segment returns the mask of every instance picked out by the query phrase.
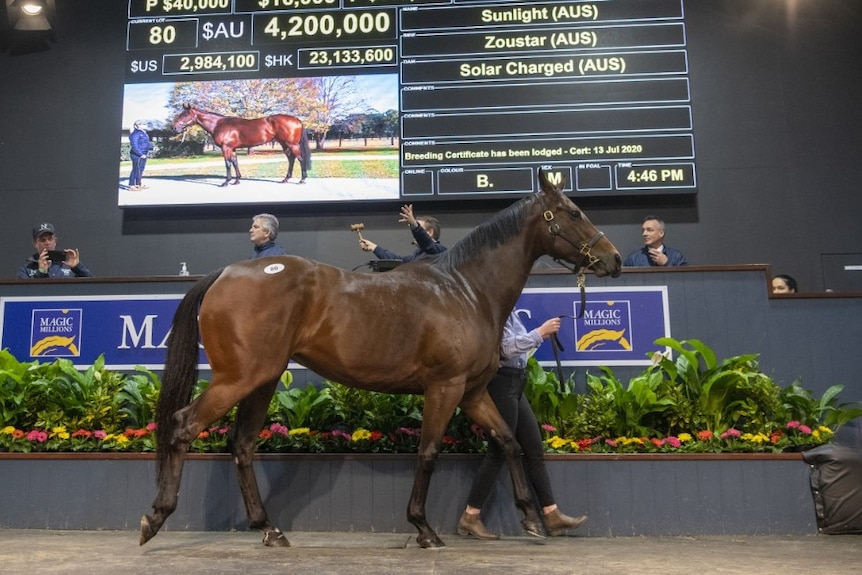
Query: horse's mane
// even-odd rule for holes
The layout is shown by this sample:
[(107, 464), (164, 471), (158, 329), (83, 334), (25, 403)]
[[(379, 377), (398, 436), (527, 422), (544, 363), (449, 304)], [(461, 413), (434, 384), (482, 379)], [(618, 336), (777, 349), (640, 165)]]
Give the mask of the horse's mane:
[(519, 234), (523, 226), (525, 209), (534, 196), (530, 195), (498, 213), (472, 230), (451, 248), (437, 256), (435, 264), (448, 271), (459, 267), (470, 260), (476, 259), (484, 252), (507, 242), (513, 237)]

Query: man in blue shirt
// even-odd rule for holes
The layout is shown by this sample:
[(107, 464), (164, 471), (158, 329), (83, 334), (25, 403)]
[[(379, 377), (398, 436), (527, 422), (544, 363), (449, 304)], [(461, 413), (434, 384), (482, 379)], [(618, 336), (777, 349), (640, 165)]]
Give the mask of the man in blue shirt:
[(622, 265), (629, 267), (674, 266), (685, 266), (689, 264), (681, 251), (669, 247), (664, 244), (665, 230), (665, 222), (655, 216), (650, 215), (645, 218), (642, 225), (642, 235), (644, 242), (644, 247), (628, 255)]
[(254, 216), (251, 228), (249, 230), (250, 240), (254, 245), (254, 250), (251, 259), (255, 259), (269, 256), (284, 255), (288, 255), (284, 248), (275, 242), (279, 229), (279, 221), (273, 214), (263, 213)]

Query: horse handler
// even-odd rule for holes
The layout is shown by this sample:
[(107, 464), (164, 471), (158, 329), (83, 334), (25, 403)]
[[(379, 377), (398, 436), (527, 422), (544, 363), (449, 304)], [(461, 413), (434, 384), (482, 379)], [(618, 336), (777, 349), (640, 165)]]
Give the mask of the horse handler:
[(130, 148), (130, 156), (132, 164), (132, 168), (129, 180), (129, 189), (136, 190), (147, 188), (148, 186), (142, 184), (142, 175), (145, 168), (148, 155), (154, 148), (146, 131), (148, 127), (145, 121), (141, 120), (137, 120), (134, 124), (133, 129), (129, 136)]
[[(560, 331), (561, 318), (551, 318), (535, 329), (528, 331), (520, 320), (516, 312), (512, 310), (504, 326), (500, 353), (501, 361), (499, 369), (487, 387), (487, 391), (513, 433), (522, 450), (524, 466), (529, 481), (542, 508), (545, 527), (550, 536), (562, 535), (565, 530), (578, 528), (588, 520), (586, 515), (573, 518), (562, 513), (556, 504), (544, 460), (544, 449), (538, 422), (527, 399), (523, 393), (526, 382), (526, 368), (529, 352), (536, 348), (546, 339)], [(505, 461), (504, 453), (492, 437), (488, 442), (488, 448), (471, 487), (466, 508), (459, 521), (457, 531), (459, 535), (472, 535), (480, 539), (499, 539), (499, 535), (488, 531), (480, 518), (480, 512)], [(540, 537), (544, 534), (527, 529), (529, 534)]]

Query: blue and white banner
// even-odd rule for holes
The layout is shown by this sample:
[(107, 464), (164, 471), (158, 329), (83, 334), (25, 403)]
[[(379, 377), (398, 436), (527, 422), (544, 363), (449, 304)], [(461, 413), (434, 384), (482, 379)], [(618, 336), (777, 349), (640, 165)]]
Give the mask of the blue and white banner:
[[(167, 338), (175, 311), (184, 294), (170, 295), (108, 296), (0, 297), (0, 348), (6, 348), (20, 361), (40, 360), (48, 362), (61, 357), (71, 360), (79, 368), (89, 367), (99, 355), (104, 354), (106, 366), (111, 369), (132, 370), (138, 365), (155, 370), (163, 369)], [(202, 352), (200, 362), (203, 367), (207, 360)]]
[[(166, 343), (175, 311), (184, 294), (166, 295), (18, 297), (0, 298), (0, 348), (7, 349), (20, 361), (49, 361), (61, 357), (69, 359), (78, 367), (87, 368), (102, 354), (109, 369), (130, 370), (139, 365), (152, 370), (163, 370)], [(574, 319), (580, 311), (580, 291), (576, 288), (526, 288), (515, 306), (528, 329), (535, 328), (551, 316), (564, 316), (559, 338), (564, 348), (560, 355), (561, 364), (566, 366), (613, 365), (648, 365), (653, 352), (664, 351), (653, 344), (654, 339), (670, 335), (666, 287), (587, 288), (587, 306), (582, 318)], [(556, 364), (551, 343), (546, 341), (535, 354), (541, 364), (547, 366)], [(198, 362), (203, 370), (209, 367), (203, 349)], [(303, 367), (292, 363), (290, 369)]]
[[(660, 337), (670, 337), (670, 324), (666, 286), (652, 287), (637, 287), (615, 288), (586, 288), (586, 307), (582, 316), (577, 319), (581, 306), (581, 297), (579, 288), (525, 288), (516, 305), (520, 318), (528, 329), (536, 328), (551, 317), (562, 316), (562, 324), (558, 337), (564, 349), (560, 353), (560, 363), (565, 366), (589, 366), (650, 365), (653, 353), (669, 351), (652, 343)], [(555, 365), (552, 342), (547, 341), (536, 352), (535, 357), (544, 367)]]

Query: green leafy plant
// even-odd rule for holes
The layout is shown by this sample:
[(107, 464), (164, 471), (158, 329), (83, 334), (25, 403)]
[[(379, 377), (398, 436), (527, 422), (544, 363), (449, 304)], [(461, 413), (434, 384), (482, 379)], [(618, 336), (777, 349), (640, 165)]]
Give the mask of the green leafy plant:
[[(783, 391), (759, 369), (755, 355), (741, 355), (718, 362), (714, 352), (700, 341), (663, 338), (655, 342), (676, 351), (676, 360), (664, 357), (624, 383), (606, 366), (597, 374), (588, 374), (585, 393), (576, 393), (573, 377), (561, 383), (557, 377), (530, 358), (525, 393), (545, 432), (548, 451), (561, 453), (588, 452), (632, 453), (769, 452), (806, 449), (829, 441), (839, 427), (862, 414), (861, 404), (839, 402), (840, 385), (833, 386), (819, 399), (797, 381)], [(6, 351), (0, 351), (0, 451), (152, 451), (155, 407), (161, 383), (157, 374), (140, 366), (131, 374), (107, 371), (102, 357), (86, 370), (78, 370), (66, 358), (47, 363), (19, 362)], [(420, 443), (423, 396), (385, 394), (351, 388), (331, 381), (294, 389), (290, 372), (284, 372), (259, 436), (258, 449), (271, 452), (415, 452)], [(487, 447), (483, 432), (457, 409), (443, 439), (442, 451), (480, 453)], [(192, 442), (192, 452), (225, 452), (236, 408), (214, 423)], [(201, 394), (210, 383), (200, 380), (194, 396)]]
[(587, 378), (589, 387), (594, 394), (606, 398), (605, 404), (612, 406), (614, 411), (613, 428), (609, 431), (615, 436), (632, 436), (637, 437), (657, 434), (660, 426), (659, 418), (673, 403), (672, 398), (660, 396), (659, 391), (663, 380), (661, 372), (654, 369), (650, 369), (633, 378), (625, 386), (608, 367), (602, 367), (603, 376), (588, 374)]

